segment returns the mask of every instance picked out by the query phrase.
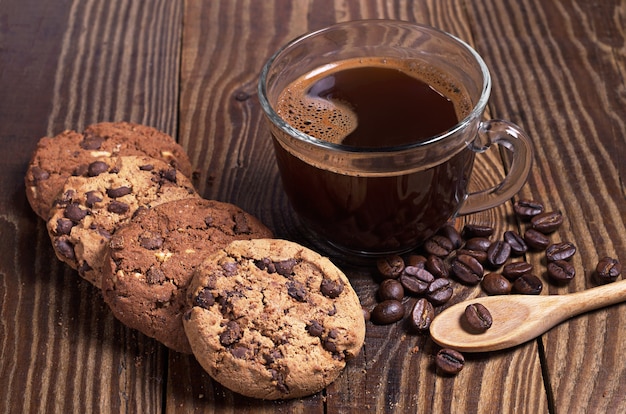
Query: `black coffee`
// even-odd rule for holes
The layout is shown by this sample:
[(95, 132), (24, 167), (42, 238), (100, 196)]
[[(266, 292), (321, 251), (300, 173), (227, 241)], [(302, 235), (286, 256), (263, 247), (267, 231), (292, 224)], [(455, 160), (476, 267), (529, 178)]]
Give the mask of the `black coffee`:
[[(464, 149), (445, 162), (429, 169), (408, 174), (368, 177), (349, 175), (337, 169), (314, 166), (293, 155), (275, 140), (277, 160), (282, 172), (283, 183), (294, 207), (307, 224), (323, 237), (351, 250), (383, 253), (413, 247), (430, 236), (452, 216), (465, 196), (473, 155), (469, 149)], [(394, 146), (419, 142), (445, 132), (454, 126), (467, 114), (469, 100), (449, 82), (426, 73), (422, 77), (403, 61), (386, 61), (384, 65), (372, 58), (372, 61), (350, 60), (302, 77), (287, 87), (278, 98), (277, 111), (288, 123), (311, 136), (330, 142), (365, 148)]]
[[(336, 141), (341, 137), (341, 144), (360, 147), (377, 147), (403, 145), (422, 141), (446, 131), (458, 123), (455, 107), (452, 101), (427, 83), (394, 67), (358, 66), (343, 69), (332, 73), (317, 80), (304, 91), (303, 101), (307, 103), (306, 107), (292, 106), (286, 117), (295, 122), (298, 128), (319, 139)], [(294, 117), (299, 112), (299, 118)]]

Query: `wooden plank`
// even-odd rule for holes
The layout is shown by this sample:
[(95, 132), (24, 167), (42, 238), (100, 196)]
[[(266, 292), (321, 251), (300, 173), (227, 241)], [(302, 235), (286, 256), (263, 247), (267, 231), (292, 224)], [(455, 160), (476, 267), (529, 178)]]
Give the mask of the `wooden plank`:
[(100, 121), (126, 120), (148, 124), (175, 133), (179, 50), (182, 3), (166, 1), (144, 2), (117, 0), (104, 2), (92, 1), (44, 2), (34, 0), (18, 1), (2, 1), (0, 44), (0, 134), (4, 147), (0, 153), (3, 178), (0, 182), (0, 247), (3, 252), (0, 261), (0, 327), (0, 387), (3, 391), (0, 406), (1, 412), (154, 412), (160, 409), (167, 350), (154, 341), (125, 328), (112, 317), (98, 292), (55, 258), (43, 223), (30, 211), (24, 194), (23, 177), (30, 154), (40, 136), (57, 134), (66, 128), (81, 129), (88, 124)]
[[(275, 231), (276, 235), (310, 245), (314, 243), (302, 228), (285, 198), (274, 162), (269, 136), (256, 95), (256, 84), (261, 67), (272, 52), (296, 35), (339, 21), (362, 18), (396, 18), (433, 24), (473, 42), (474, 24), (457, 2), (363, 1), (356, 2), (322, 1), (293, 2), (276, 0), (263, 2), (247, 1), (204, 2), (197, 0), (188, 0), (185, 5), (181, 78), (180, 139), (189, 151), (201, 178), (199, 186), (204, 196), (234, 203), (259, 217)], [(380, 326), (368, 324), (365, 350), (323, 394), (302, 400), (283, 402), (255, 402), (235, 396), (210, 380), (194, 361), (170, 360), (169, 369), (168, 410), (182, 412), (191, 407), (197, 412), (211, 412), (217, 406), (234, 406), (238, 410), (261, 409), (297, 412), (303, 409), (349, 412), (364, 410), (382, 412), (413, 410), (440, 412), (546, 412), (548, 403), (543, 384), (538, 349), (534, 342), (513, 350), (492, 355), (468, 356), (469, 364), (458, 377), (442, 377), (434, 374), (432, 359), (437, 349), (430, 340), (420, 336), (408, 335), (402, 325)], [(375, 299), (375, 273), (372, 269), (360, 270), (344, 267), (365, 306), (373, 306)], [(498, 234), (509, 228), (510, 204), (466, 219), (496, 226)], [(494, 181), (503, 168), (497, 152), (477, 171), (477, 186)], [(479, 289), (462, 289), (455, 300), (479, 294)], [(516, 375), (522, 370), (525, 376), (522, 384)]]
[[(517, 118), (533, 137), (536, 149), (536, 166), (522, 196), (545, 202), (548, 209), (562, 210), (566, 220), (563, 226), (552, 238), (556, 241), (568, 240), (577, 244), (578, 252), (573, 261), (578, 273), (573, 282), (563, 287), (547, 283), (547, 294), (562, 294), (594, 286), (591, 275), (600, 257), (607, 255), (626, 260), (626, 200), (624, 189), (625, 130), (624, 115), (625, 99), (617, 85), (624, 86), (624, 2), (610, 1), (594, 4), (581, 1), (546, 2), (540, 1), (509, 2), (489, 1), (476, 6), (472, 18), (481, 23), (475, 26), (477, 47), (495, 69), (494, 76), (493, 113), (497, 116)], [(623, 412), (626, 408), (626, 363), (622, 357), (626, 334), (626, 305), (622, 304), (571, 320), (544, 336), (545, 366), (549, 388), (553, 395), (555, 412)], [(542, 254), (532, 254), (529, 259), (540, 269), (545, 268), (545, 259)], [(485, 19), (484, 14), (492, 10), (499, 18)]]

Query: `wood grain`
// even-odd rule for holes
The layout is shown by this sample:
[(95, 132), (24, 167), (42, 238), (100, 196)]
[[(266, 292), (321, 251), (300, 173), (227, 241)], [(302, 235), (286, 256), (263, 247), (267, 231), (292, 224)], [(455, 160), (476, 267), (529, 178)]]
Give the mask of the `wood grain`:
[(2, 242), (0, 298), (2, 315), (0, 322), (0, 382), (3, 396), (0, 400), (0, 412), (155, 412), (161, 407), (167, 351), (154, 341), (125, 328), (112, 317), (99, 293), (56, 259), (50, 245), (44, 223), (32, 214), (24, 196), (23, 178), (30, 154), (40, 136), (57, 134), (66, 128), (81, 129), (88, 124), (101, 121), (127, 120), (151, 125), (173, 133), (177, 122), (178, 70), (182, 8), (179, 2), (160, 1), (149, 4), (133, 1), (67, 1), (63, 2), (3, 1), (1, 14), (0, 89), (11, 93), (0, 102), (0, 133), (3, 142), (0, 222)]
[[(549, 209), (562, 210), (567, 222), (553, 239), (576, 240), (579, 254), (573, 259), (578, 273), (573, 283), (566, 286), (546, 285), (548, 292), (554, 294), (581, 290), (594, 285), (590, 278), (599, 258), (606, 256), (618, 257), (626, 252), (624, 173), (624, 117), (624, 96), (615, 85), (624, 85), (623, 2), (606, 2), (596, 5), (581, 1), (553, 2), (532, 1), (504, 3), (493, 1), (476, 10), (474, 17), (477, 21), (490, 10), (506, 19), (480, 19), (484, 23), (476, 26), (477, 48), (493, 66), (504, 69), (494, 72), (494, 90), (492, 107), (494, 116), (515, 117), (535, 139), (536, 163), (533, 174), (522, 196), (543, 201)], [(616, 412), (624, 408), (623, 392), (626, 388), (626, 365), (620, 361), (626, 333), (624, 328), (626, 305), (622, 304), (564, 324), (544, 336), (545, 368), (556, 408), (561, 412)], [(538, 268), (543, 268), (541, 253), (529, 257)], [(531, 9), (533, 20), (527, 18)]]
[[(459, 36), (477, 49), (491, 69), (493, 84), (487, 117), (510, 119), (532, 136), (537, 154), (529, 181), (516, 198), (533, 198), (565, 214), (565, 224), (551, 239), (573, 241), (579, 250), (573, 260), (579, 274), (565, 287), (550, 282), (544, 273), (545, 257), (540, 251), (526, 255), (545, 283), (543, 295), (579, 291), (594, 286), (591, 276), (599, 257), (610, 255), (626, 263), (626, 118), (626, 5), (622, 0), (591, 1), (411, 0), (272, 0), (84, 1), (0, 0), (0, 168), (0, 370), (0, 412), (286, 412), (404, 412), (535, 413), (626, 412), (626, 360), (621, 355), (626, 339), (626, 304), (618, 305), (567, 321), (536, 340), (507, 351), (466, 355), (466, 368), (452, 378), (435, 373), (432, 356), (439, 350), (426, 336), (409, 334), (402, 324), (387, 326), (368, 324), (365, 348), (334, 383), (317, 396), (291, 401), (269, 402), (240, 397), (212, 381), (192, 357), (171, 352), (153, 340), (126, 328), (112, 317), (99, 293), (54, 257), (44, 224), (30, 210), (24, 194), (23, 177), (30, 154), (40, 137), (102, 121), (126, 120), (151, 125), (177, 137), (194, 161), (197, 188), (205, 197), (236, 203), (268, 224), (278, 236), (315, 246), (317, 242), (303, 229), (284, 195), (256, 91), (257, 76), (269, 55), (296, 35), (340, 21), (368, 18), (392, 18), (430, 24)], [(497, 208), (457, 219), (458, 228), (469, 222), (494, 226), (496, 235), (512, 229), (523, 231), (528, 225), (512, 217), (512, 201)], [(476, 189), (496, 183), (507, 169), (507, 152), (494, 150), (478, 159), (470, 188)], [(354, 268), (334, 257), (346, 271), (366, 308), (376, 303), (376, 272), (371, 268)], [(484, 294), (479, 289), (455, 285), (454, 302)]]

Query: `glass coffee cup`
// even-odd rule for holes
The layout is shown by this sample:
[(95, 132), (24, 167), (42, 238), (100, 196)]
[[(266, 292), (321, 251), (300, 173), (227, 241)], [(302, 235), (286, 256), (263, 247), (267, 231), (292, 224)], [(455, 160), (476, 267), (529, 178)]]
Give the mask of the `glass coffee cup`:
[[(402, 21), (364, 20), (341, 23), (296, 38), (277, 51), (264, 66), (259, 81), (259, 98), (269, 125), (282, 182), (290, 203), (306, 227), (331, 246), (349, 254), (374, 257), (410, 251), (434, 234), (453, 217), (492, 208), (510, 199), (525, 183), (531, 167), (533, 150), (529, 137), (517, 126), (507, 121), (483, 118), (491, 87), (490, 74), (482, 58), (465, 42), (436, 28)], [(503, 180), (494, 187), (471, 193), (468, 188), (476, 154), (491, 148), (493, 144), (501, 145), (511, 151), (511, 163)]]

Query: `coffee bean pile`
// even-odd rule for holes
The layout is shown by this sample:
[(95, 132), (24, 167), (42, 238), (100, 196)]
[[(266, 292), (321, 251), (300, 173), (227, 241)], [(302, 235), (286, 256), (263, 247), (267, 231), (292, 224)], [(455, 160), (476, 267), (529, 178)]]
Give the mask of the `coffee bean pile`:
[[(409, 330), (415, 333), (427, 333), (436, 313), (436, 307), (443, 305), (453, 297), (453, 280), (465, 286), (479, 286), (487, 295), (526, 294), (540, 294), (543, 289), (543, 283), (532, 264), (523, 260), (522, 256), (530, 251), (545, 252), (547, 277), (554, 284), (564, 284), (572, 280), (577, 272), (570, 261), (578, 249), (569, 241), (552, 242), (551, 235), (559, 229), (564, 221), (561, 211), (545, 211), (543, 204), (533, 200), (520, 200), (514, 204), (514, 213), (525, 225), (525, 231), (521, 234), (513, 230), (505, 231), (500, 239), (492, 240), (494, 227), (468, 223), (459, 231), (451, 224), (447, 224), (435, 235), (426, 241), (420, 249), (406, 256), (395, 255), (379, 259), (377, 263), (378, 272), (381, 279), (377, 292), (377, 303), (371, 311), (364, 309), (366, 318), (379, 325), (390, 324), (405, 320)], [(480, 304), (472, 304), (465, 311), (465, 326), (470, 332), (479, 333), (489, 328), (492, 322), (490, 312)], [(621, 265), (617, 259), (605, 256), (599, 262), (593, 276), (596, 283), (603, 284), (615, 281), (621, 273)], [(459, 372), (465, 362), (461, 354), (454, 350), (442, 349), (434, 360), (439, 370), (449, 374)], [(408, 314), (404, 304), (406, 297), (415, 298)]]

